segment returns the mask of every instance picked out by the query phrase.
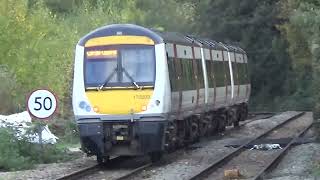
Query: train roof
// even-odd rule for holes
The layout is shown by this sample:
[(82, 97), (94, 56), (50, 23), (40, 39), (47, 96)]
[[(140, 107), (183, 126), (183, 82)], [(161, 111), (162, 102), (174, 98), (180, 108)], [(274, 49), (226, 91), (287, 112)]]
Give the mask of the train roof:
[(177, 32), (164, 32), (152, 29), (145, 28), (141, 26), (130, 24), (115, 24), (111, 25), (104, 26), (93, 31), (84, 36), (79, 42), (78, 44), (83, 46), (88, 40), (93, 38), (105, 36), (120, 35), (129, 35), (142, 36), (146, 36), (152, 39), (156, 44), (165, 43), (169, 43), (180, 44), (190, 46), (201, 46), (212, 49), (217, 49), (222, 50), (226, 49), (237, 52), (244, 53), (246, 52), (240, 48), (241, 47), (226, 44), (209, 39), (205, 38), (198, 37), (193, 35), (185, 35), (181, 33)]

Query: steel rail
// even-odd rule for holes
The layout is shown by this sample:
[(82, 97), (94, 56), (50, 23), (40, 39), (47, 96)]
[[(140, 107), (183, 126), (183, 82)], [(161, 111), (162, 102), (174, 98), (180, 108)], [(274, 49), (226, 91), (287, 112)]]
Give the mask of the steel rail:
[(99, 165), (97, 164), (80, 170), (78, 171), (73, 172), (62, 177), (55, 179), (58, 180), (72, 180), (77, 179), (79, 178), (87, 175), (98, 171), (99, 167)]
[(152, 166), (153, 164), (151, 163), (147, 163), (149, 164), (146, 164), (133, 170), (130, 172), (120, 177), (116, 178), (116, 180), (124, 180), (129, 179), (135, 175), (148, 168)]
[[(271, 113), (265, 112), (259, 112), (255, 113), (256, 112), (252, 113), (249, 113), (248, 118), (249, 116), (249, 118), (243, 121), (239, 121), (244, 123), (240, 123), (240, 127), (257, 120), (266, 119), (270, 118), (279, 114), (280, 113), (270, 112)], [(258, 117), (261, 116), (263, 117)]]
[(294, 116), (284, 121), (272, 128), (254, 138), (250, 140), (249, 140), (239, 147), (230, 153), (229, 153), (225, 155), (221, 158), (217, 160), (211, 164), (206, 168), (197, 174), (190, 178), (190, 180), (194, 180), (203, 179), (219, 168), (224, 164), (228, 162), (229, 160), (238, 155), (246, 149), (245, 147), (254, 141), (258, 139), (260, 139), (266, 136), (273, 131), (280, 128), (291, 121), (296, 119), (300, 117), (306, 113), (304, 112), (300, 112)]
[(246, 125), (254, 121), (265, 119), (271, 118), (272, 117), (276, 115), (271, 114), (269, 115), (265, 115), (267, 116), (260, 118), (262, 117), (258, 118), (255, 117), (247, 119), (244, 121), (240, 121), (243, 122), (242, 124), (241, 122), (239, 126), (241, 127)]
[(313, 125), (312, 123), (308, 126), (294, 138), (286, 145), (286, 147), (281, 150), (267, 165), (267, 166), (262, 169), (253, 179), (254, 180), (260, 180), (264, 179), (264, 177), (267, 173), (272, 171), (281, 161), (281, 160), (291, 148), (295, 142), (296, 142), (298, 138), (303, 136)]
[(250, 112), (247, 114), (252, 115), (268, 115), (277, 114), (277, 112), (274, 112), (260, 111), (261, 112), (257, 111), (255, 112)]
[[(79, 170), (68, 174), (63, 176), (63, 177), (58, 178), (55, 180), (73, 180), (86, 176), (90, 174), (92, 174), (96, 172), (102, 168), (101, 165), (97, 164), (90, 166)], [(119, 156), (117, 157), (111, 158), (109, 163), (116, 163), (114, 162), (119, 161), (123, 160), (123, 157)]]

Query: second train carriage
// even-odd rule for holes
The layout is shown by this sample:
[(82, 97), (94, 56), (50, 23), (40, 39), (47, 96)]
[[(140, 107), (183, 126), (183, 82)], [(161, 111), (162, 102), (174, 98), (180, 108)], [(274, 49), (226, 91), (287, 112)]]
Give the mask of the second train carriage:
[(192, 142), (205, 135), (224, 130), (225, 126), (232, 124), (236, 125), (247, 116), (247, 104), (249, 99), (250, 87), (247, 55), (241, 48), (224, 44), (209, 40), (183, 35), (178, 33), (158, 32), (139, 26), (127, 24), (117, 24), (103, 27), (91, 32), (80, 40), (76, 48), (73, 91), (73, 109), (80, 133), (82, 148), (87, 154), (96, 155), (99, 163), (104, 162), (112, 155), (140, 155), (149, 154), (153, 160), (157, 160), (165, 149), (173, 149), (187, 142)]

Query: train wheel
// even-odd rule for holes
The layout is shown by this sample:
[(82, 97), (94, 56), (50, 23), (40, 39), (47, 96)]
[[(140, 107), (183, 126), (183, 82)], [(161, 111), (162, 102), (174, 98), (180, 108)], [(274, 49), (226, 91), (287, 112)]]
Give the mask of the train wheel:
[(183, 147), (186, 143), (186, 132), (187, 134), (186, 130), (187, 132), (186, 127), (186, 121), (176, 121), (177, 129), (177, 147)]
[(235, 121), (233, 123), (234, 128), (235, 127), (239, 127), (239, 122), (240, 122), (242, 117), (242, 113), (241, 108), (239, 108), (234, 111), (236, 111), (235, 115), (236, 113)]
[(191, 126), (190, 129), (190, 138), (191, 142), (196, 142), (198, 141), (200, 136), (199, 135), (199, 129), (198, 124), (196, 120), (192, 120)]
[(204, 137), (204, 136), (208, 135), (209, 129), (211, 128), (211, 124), (209, 128), (209, 125), (210, 119), (207, 117), (202, 117), (204, 118), (200, 119), (200, 125), (199, 129), (200, 133), (200, 137)]
[(232, 125), (233, 123), (237, 121), (237, 112), (235, 108), (230, 108), (227, 112), (227, 117), (226, 115), (227, 119), (227, 123), (228, 125)]
[(153, 163), (160, 161), (162, 157), (163, 153), (160, 151), (155, 151), (157, 152), (152, 152), (149, 154), (150, 158)]
[(219, 125), (218, 128), (218, 132), (224, 132), (225, 131), (227, 122), (226, 121), (226, 115), (223, 114), (217, 117), (219, 123), (217, 124)]
[(176, 126), (175, 122), (170, 122), (169, 121), (168, 126), (166, 133), (166, 144), (168, 145), (167, 149), (169, 152), (175, 150), (177, 146), (178, 143), (177, 142), (178, 137), (177, 136), (177, 124)]
[(108, 164), (109, 160), (109, 156), (107, 156), (97, 155), (96, 158), (97, 162), (99, 165), (103, 165), (104, 166)]
[(243, 108), (243, 121), (247, 119), (248, 117), (248, 106), (246, 103)]
[(235, 127), (239, 127), (239, 121), (237, 121), (233, 123), (234, 128)]
[(212, 127), (210, 132), (212, 133), (210, 134), (214, 134), (218, 132), (219, 126), (219, 118), (217, 118), (214, 116), (212, 116), (211, 121), (211, 125)]

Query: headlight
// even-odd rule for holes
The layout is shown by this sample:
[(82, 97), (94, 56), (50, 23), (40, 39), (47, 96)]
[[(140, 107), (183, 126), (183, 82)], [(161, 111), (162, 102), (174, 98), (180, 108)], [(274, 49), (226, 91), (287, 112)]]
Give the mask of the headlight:
[(92, 111), (91, 110), (91, 107), (90, 106), (87, 102), (83, 101), (82, 100), (79, 104), (79, 108), (80, 108), (88, 112)]
[(86, 111), (89, 112), (91, 111), (91, 107), (90, 106), (86, 106)]
[(85, 101), (81, 101), (79, 104), (79, 108), (84, 109), (86, 108), (87, 104)]

